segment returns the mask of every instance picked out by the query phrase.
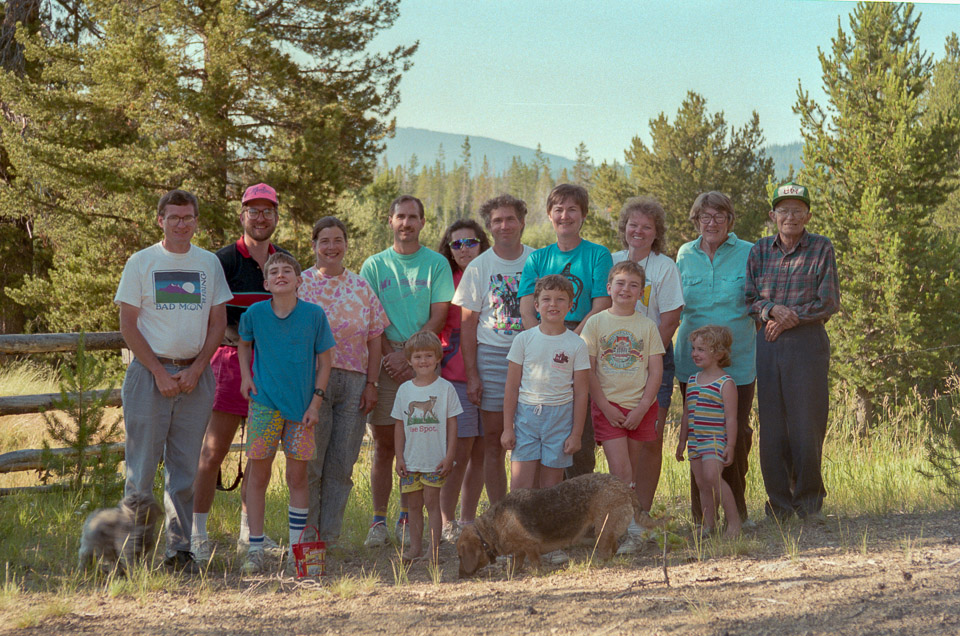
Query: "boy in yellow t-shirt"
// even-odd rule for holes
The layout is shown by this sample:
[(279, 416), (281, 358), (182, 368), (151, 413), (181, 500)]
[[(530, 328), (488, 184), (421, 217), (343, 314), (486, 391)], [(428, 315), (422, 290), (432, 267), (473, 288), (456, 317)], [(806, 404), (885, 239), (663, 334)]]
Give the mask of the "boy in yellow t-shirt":
[(614, 265), (609, 272), (607, 290), (612, 300), (612, 307), (591, 317), (584, 326), (581, 336), (587, 345), (591, 365), (590, 374), (591, 410), (597, 443), (602, 445), (611, 472), (632, 486), (634, 472), (638, 462), (642, 442), (656, 439), (657, 393), (661, 382), (664, 348), (655, 323), (636, 311), (636, 302), (644, 290), (645, 276), (643, 268), (629, 260)]

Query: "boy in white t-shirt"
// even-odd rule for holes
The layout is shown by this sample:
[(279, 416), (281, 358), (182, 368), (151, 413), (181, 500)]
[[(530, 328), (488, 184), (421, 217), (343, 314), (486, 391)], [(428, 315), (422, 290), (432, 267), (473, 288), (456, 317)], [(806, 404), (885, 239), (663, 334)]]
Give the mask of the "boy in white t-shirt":
[(395, 421), (395, 448), (403, 452), (396, 455), (396, 471), (400, 477), (401, 492), (408, 495), (410, 546), (401, 558), (406, 562), (422, 559), (423, 507), (428, 511), (431, 542), (431, 560), (437, 561), (442, 525), (440, 505), (440, 490), (453, 466), (457, 440), (457, 415), (464, 412), (453, 384), (439, 376), (439, 368), (442, 357), (442, 344), (435, 333), (421, 330), (406, 341), (403, 351), (415, 374), (414, 379), (404, 382), (398, 389), (391, 415)]
[(539, 488), (547, 488), (559, 483), (563, 477), (563, 469), (572, 465), (573, 455), (579, 448), (587, 410), (589, 382), (589, 360), (585, 343), (564, 325), (564, 320), (571, 307), (574, 295), (573, 285), (563, 275), (548, 275), (538, 280), (534, 292), (535, 307), (540, 316), (540, 325), (524, 331), (514, 339), (509, 352), (504, 404), (504, 430), (501, 441), (504, 448), (511, 451), (511, 489), (538, 487), (534, 482), (538, 467), (540, 471)]

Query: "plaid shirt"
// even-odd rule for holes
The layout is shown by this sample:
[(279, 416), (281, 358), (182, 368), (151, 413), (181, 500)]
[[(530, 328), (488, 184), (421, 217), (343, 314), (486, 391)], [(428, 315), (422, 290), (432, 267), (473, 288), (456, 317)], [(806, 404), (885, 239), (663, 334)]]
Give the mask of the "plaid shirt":
[(840, 308), (839, 284), (835, 256), (832, 244), (826, 237), (804, 231), (803, 235), (792, 251), (784, 252), (779, 235), (763, 237), (752, 247), (748, 257), (745, 293), (751, 316), (759, 323), (769, 321), (769, 312), (776, 305), (784, 305), (797, 313), (801, 324), (827, 320)]

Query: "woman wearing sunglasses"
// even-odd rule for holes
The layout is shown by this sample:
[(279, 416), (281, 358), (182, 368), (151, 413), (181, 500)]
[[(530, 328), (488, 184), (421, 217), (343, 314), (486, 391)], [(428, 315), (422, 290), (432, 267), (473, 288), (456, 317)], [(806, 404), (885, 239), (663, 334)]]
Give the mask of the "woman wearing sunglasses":
[[(483, 487), (483, 461), (484, 457), (483, 436), (478, 407), (468, 399), (465, 368), (460, 347), (461, 307), (451, 305), (446, 323), (440, 335), (443, 351), (441, 376), (454, 385), (464, 411), (457, 419), (458, 436), (456, 458), (454, 467), (441, 489), (440, 504), (443, 523), (442, 539), (446, 541), (455, 542), (459, 534), (460, 525), (456, 519), (456, 505), (462, 494), (460, 521), (470, 523), (475, 519), (477, 506)], [(459, 285), (467, 265), (489, 247), (489, 242), (486, 234), (478, 223), (472, 220), (460, 219), (449, 225), (440, 241), (437, 251), (447, 259), (451, 267), (455, 287)]]

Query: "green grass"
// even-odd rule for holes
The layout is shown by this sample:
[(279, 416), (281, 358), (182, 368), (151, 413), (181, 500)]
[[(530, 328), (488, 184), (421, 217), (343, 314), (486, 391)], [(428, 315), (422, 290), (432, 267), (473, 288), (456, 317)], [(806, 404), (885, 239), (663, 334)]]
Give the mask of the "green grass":
[[(208, 522), (209, 531), (219, 550), (204, 578), (185, 580), (165, 574), (156, 564), (135, 569), (127, 579), (76, 570), (78, 540), (85, 517), (97, 504), (70, 492), (0, 497), (0, 567), (4, 570), (0, 609), (16, 605), (24, 593), (40, 592), (60, 595), (85, 590), (112, 596), (144, 598), (161, 589), (177, 589), (184, 586), (197, 593), (214, 586), (235, 585), (240, 559), (233, 549), (240, 517), (239, 491), (217, 494)], [(944, 480), (924, 477), (916, 470), (925, 465), (923, 442), (926, 413), (918, 406), (887, 411), (885, 427), (866, 435), (859, 433), (846, 411), (834, 412), (824, 450), (824, 476), (828, 494), (824, 509), (834, 525), (840, 549), (858, 552), (868, 551), (877, 535), (868, 525), (848, 523), (848, 518), (954, 509), (951, 500), (936, 491)], [(797, 524), (736, 539), (693, 536), (689, 510), (689, 466), (673, 460), (680, 400), (675, 400), (666, 434), (662, 475), (653, 514), (673, 517), (661, 539), (676, 558), (702, 560), (756, 553), (777, 545), (787, 557), (796, 557), (806, 546), (807, 536)], [(355, 486), (346, 511), (341, 538), (335, 551), (370, 562), (369, 572), (354, 580), (349, 573), (327, 581), (335, 585), (331, 592), (344, 598), (381, 584), (407, 585), (408, 569), (391, 556), (362, 548), (372, 511), (368, 473), (373, 448), (365, 444), (354, 472)], [(281, 454), (276, 461), (266, 503), (265, 532), (287, 545), (287, 492), (283, 476), (284, 462)], [(757, 458), (755, 436), (747, 482), (747, 500), (751, 518), (763, 517), (764, 491)], [(28, 623), (59, 609), (54, 604), (32, 611)], [(0, 417), (0, 450), (10, 443), (11, 434)], [(388, 511), (391, 529), (397, 513), (396, 487)], [(226, 463), (226, 478), (235, 472), (237, 455), (231, 453)], [(602, 452), (598, 452), (598, 471), (608, 470)], [(913, 539), (905, 540), (904, 551), (913, 550)], [(39, 389), (18, 379), (29, 393)], [(12, 375), (20, 379), (30, 374), (22, 370)], [(35, 480), (33, 474), (23, 473), (20, 479)], [(484, 497), (479, 508), (481, 512), (488, 506)], [(160, 496), (160, 476), (154, 490)], [(0, 380), (0, 393), (8, 391)], [(586, 570), (594, 566), (589, 562), (582, 565)]]

